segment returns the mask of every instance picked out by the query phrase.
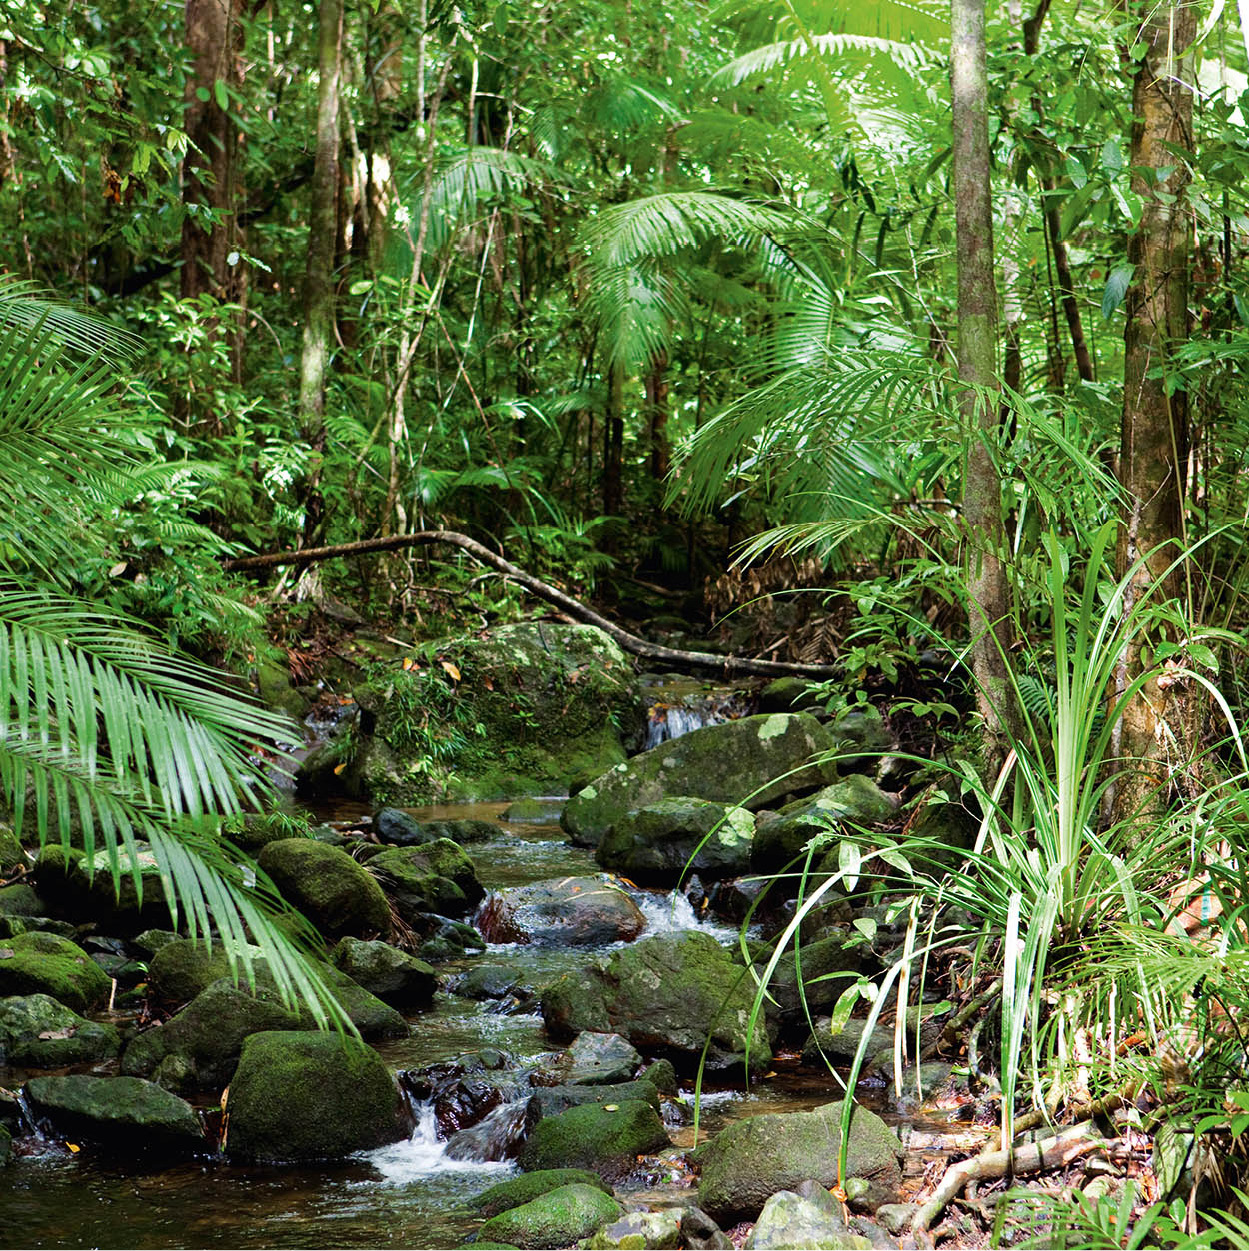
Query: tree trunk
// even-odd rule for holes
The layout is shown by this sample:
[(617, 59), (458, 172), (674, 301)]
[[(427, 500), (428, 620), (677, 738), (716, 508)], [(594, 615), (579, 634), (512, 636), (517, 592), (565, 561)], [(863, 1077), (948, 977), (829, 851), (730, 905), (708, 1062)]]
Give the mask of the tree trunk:
[(647, 404), (649, 415), (650, 471), (656, 483), (661, 485), (669, 473), (671, 456), (667, 427), (669, 416), (669, 386), (667, 376), (668, 359), (666, 352), (660, 351), (653, 360), (646, 381)]
[(623, 435), (624, 417), (623, 410), (624, 368), (620, 362), (613, 362), (609, 365), (608, 382), (608, 400), (604, 426), (604, 439), (602, 497), (604, 515), (614, 517), (620, 514), (623, 504)]
[(322, 530), (324, 506), (319, 487), (325, 443), (325, 379), (335, 333), (335, 287), (333, 270), (337, 237), (339, 174), (339, 109), (343, 12), (342, 0), (320, 0), (318, 34), (319, 89), (315, 162), (312, 185), (304, 298), (305, 321), (300, 379), (299, 411), (303, 437), (312, 451), (304, 493), (304, 544), (314, 545)]
[[(1187, 398), (1182, 389), (1168, 395), (1168, 361), (1188, 335), (1188, 299), (1191, 227), (1184, 194), (1190, 178), (1193, 108), (1191, 47), (1196, 33), (1197, 15), (1194, 5), (1140, 3), (1130, 10), (1139, 17), (1137, 40), (1146, 47), (1134, 81), (1130, 164), (1133, 189), (1144, 205), (1138, 227), (1128, 242), (1128, 260), (1136, 267), (1126, 300), (1124, 389), (1119, 476), (1126, 500), (1117, 549), (1118, 574), (1124, 575), (1140, 557), (1144, 558), (1132, 579), (1128, 609), (1148, 594), (1159, 600), (1181, 593), (1179, 571), (1166, 574), (1184, 534), (1185, 470), (1189, 446)], [(1129, 704), (1115, 730), (1115, 755), (1128, 763), (1126, 771), (1116, 784), (1110, 806), (1112, 819), (1129, 820), (1163, 797), (1170, 743), (1186, 739), (1169, 693), (1152, 678)], [(1139, 639), (1129, 648), (1116, 680), (1120, 694), (1150, 665)]]
[(997, 772), (1006, 754), (1010, 725), (1015, 721), (1007, 666), (1009, 591), (1002, 555), (1004, 548), (999, 470), (996, 459), (998, 427), (996, 356), (997, 310), (994, 270), (987, 115), (987, 90), (984, 0), (952, 0), (952, 77), (953, 181), (956, 209), (958, 368), (968, 450), (964, 482), (969, 622), (972, 638), (972, 661), (978, 706), (986, 735), (984, 764), (988, 773)]

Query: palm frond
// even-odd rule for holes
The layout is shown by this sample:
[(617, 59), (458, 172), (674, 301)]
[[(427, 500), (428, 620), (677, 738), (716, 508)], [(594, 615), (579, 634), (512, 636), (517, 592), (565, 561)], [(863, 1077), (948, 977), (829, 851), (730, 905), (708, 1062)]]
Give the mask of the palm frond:
[(538, 182), (550, 176), (551, 168), (546, 162), (517, 152), (487, 147), (470, 147), (453, 156), (441, 166), (430, 188), (429, 222), (431, 247), (439, 247), (460, 228), (476, 218), (483, 202), (516, 193), (532, 182)]
[(85, 355), (116, 363), (134, 357), (142, 347), (142, 340), (130, 331), (106, 321), (97, 315), (59, 301), (33, 283), (11, 278), (0, 278), (0, 324), (47, 336), (64, 348)]
[(714, 73), (710, 81), (712, 87), (736, 87), (753, 78), (816, 56), (837, 62), (841, 68), (854, 72), (869, 68), (877, 88), (897, 90), (906, 87), (910, 76), (928, 68), (933, 58), (930, 53), (920, 46), (874, 36), (843, 33), (812, 35), (809, 44), (805, 38), (788, 39), (763, 45), (740, 55)]
[(683, 289), (670, 274), (650, 265), (627, 265), (595, 273), (585, 304), (586, 312), (596, 324), (607, 349), (609, 363), (621, 363), (628, 369), (642, 369), (670, 344), (675, 326), (688, 316), (688, 306)]

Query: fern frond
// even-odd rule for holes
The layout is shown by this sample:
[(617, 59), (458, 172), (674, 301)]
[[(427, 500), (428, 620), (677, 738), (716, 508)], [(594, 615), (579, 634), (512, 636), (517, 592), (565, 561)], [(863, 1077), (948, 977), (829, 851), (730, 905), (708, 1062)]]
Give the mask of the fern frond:
[(881, 75), (896, 77), (897, 83), (877, 83), (885, 87), (904, 85), (908, 76), (929, 68), (933, 56), (922, 47), (875, 36), (840, 33), (812, 35), (810, 44), (803, 38), (773, 42), (743, 53), (715, 72), (710, 81), (712, 87), (736, 87), (750, 79), (816, 56), (838, 62), (840, 67), (851, 73), (869, 68), (875, 80)]

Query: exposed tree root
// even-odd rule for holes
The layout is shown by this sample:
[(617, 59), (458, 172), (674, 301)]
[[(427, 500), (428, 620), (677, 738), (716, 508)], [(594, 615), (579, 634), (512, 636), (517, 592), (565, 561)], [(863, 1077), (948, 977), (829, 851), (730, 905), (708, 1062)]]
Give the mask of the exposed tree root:
[(226, 570), (237, 571), (269, 569), (287, 565), (304, 566), (335, 557), (359, 555), (433, 544), (445, 544), (459, 547), (484, 564), (498, 570), (526, 590), (581, 621), (599, 627), (627, 651), (645, 659), (678, 668), (708, 670), (725, 675), (794, 676), (829, 679), (838, 672), (834, 666), (767, 661), (670, 648), (654, 644), (622, 629), (569, 595), (525, 572), (477, 541), (458, 532), (435, 530), (358, 541), (346, 544), (231, 559), (224, 562)]
[(1105, 1140), (1094, 1136), (1090, 1124), (1084, 1123), (1063, 1131), (1050, 1138), (1004, 1150), (988, 1151), (950, 1167), (932, 1197), (918, 1209), (912, 1221), (912, 1233), (917, 1236), (926, 1234), (934, 1221), (971, 1181), (981, 1181), (1063, 1167), (1086, 1153), (1106, 1148)]

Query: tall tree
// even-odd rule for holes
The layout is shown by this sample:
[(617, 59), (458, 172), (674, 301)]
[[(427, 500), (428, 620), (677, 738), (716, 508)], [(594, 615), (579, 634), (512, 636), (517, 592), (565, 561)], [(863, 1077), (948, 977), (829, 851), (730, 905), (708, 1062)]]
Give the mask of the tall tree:
[[(1129, 609), (1147, 592), (1169, 596), (1181, 590), (1178, 570), (1170, 569), (1184, 533), (1185, 474), (1189, 448), (1187, 395), (1169, 368), (1175, 349), (1187, 339), (1191, 222), (1184, 195), (1192, 174), (1188, 154), (1193, 153), (1193, 46), (1197, 25), (1196, 6), (1185, 3), (1155, 5), (1147, 1), (1130, 6), (1137, 54), (1130, 161), (1132, 188), (1143, 204), (1139, 222), (1128, 243), (1128, 261), (1135, 267), (1126, 300), (1123, 409), (1118, 474), (1127, 501), (1116, 554), (1120, 576), (1143, 557), (1134, 575)], [(1178, 728), (1168, 720), (1169, 692), (1154, 676), (1130, 702), (1116, 728), (1118, 757), (1134, 762), (1132, 773), (1120, 780), (1112, 802), (1115, 818), (1128, 819), (1158, 794), (1158, 780), (1165, 778), (1168, 742)], [(1139, 638), (1125, 656), (1116, 683), (1121, 694), (1148, 665)]]
[(300, 381), (299, 408), (302, 433), (312, 452), (304, 494), (304, 540), (313, 543), (321, 528), (323, 509), (319, 486), (325, 442), (325, 396), (326, 374), (335, 332), (336, 292), (333, 273), (338, 230), (339, 156), (340, 133), (339, 120), (343, 22), (343, 0), (320, 0), (318, 23), (318, 102), (315, 162), (312, 180), (304, 296), (304, 326)]
[(956, 213), (958, 369), (967, 442), (963, 513), (967, 535), (967, 577), (973, 666), (979, 710), (987, 733), (985, 766), (994, 771), (1004, 759), (1013, 706), (1007, 665), (1009, 590), (1002, 554), (1004, 550), (1000, 476), (995, 452), (1000, 414), (991, 397), (998, 389), (996, 353), (998, 321), (994, 269), (988, 124), (984, 0), (951, 0), (953, 180)]

